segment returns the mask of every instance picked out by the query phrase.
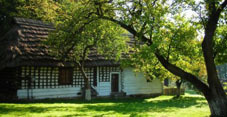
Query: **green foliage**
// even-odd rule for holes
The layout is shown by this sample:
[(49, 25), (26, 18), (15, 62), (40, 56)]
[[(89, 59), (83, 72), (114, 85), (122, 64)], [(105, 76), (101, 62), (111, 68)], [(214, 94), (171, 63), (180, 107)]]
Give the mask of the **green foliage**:
[(219, 26), (216, 31), (215, 39), (214, 44), (215, 42), (213, 49), (214, 47), (214, 51), (215, 61), (217, 64), (222, 64), (227, 63), (227, 48), (226, 50), (227, 46), (227, 25), (225, 24), (226, 25)]
[(169, 78), (174, 80), (178, 79), (180, 79), (169, 72), (161, 65), (157, 59), (154, 54), (154, 51), (158, 48), (162, 54), (163, 55), (167, 58), (169, 62), (176, 64), (178, 67), (182, 68), (188, 72), (192, 73), (201, 78), (204, 79), (206, 78), (205, 68), (202, 56), (202, 51), (200, 46), (201, 42), (197, 39), (197, 27), (191, 25), (189, 21), (184, 18), (183, 18), (178, 15), (177, 15), (173, 17), (172, 21), (169, 21), (164, 24), (163, 25), (157, 32), (153, 34), (153, 40), (154, 38), (153, 44), (149, 46), (145, 45), (139, 47), (135, 49), (135, 54), (131, 56), (131, 61), (126, 61), (131, 63), (128, 64), (134, 65), (137, 69), (138, 70), (144, 72), (148, 79), (158, 78), (162, 79)]
[[(110, 3), (99, 3), (98, 11), (102, 11), (102, 14), (97, 14), (103, 18), (112, 21), (120, 25), (135, 35), (138, 39), (142, 41), (149, 46), (145, 46), (134, 49), (135, 52), (138, 52), (138, 55), (133, 55), (131, 59), (132, 64), (129, 65), (137, 66), (138, 70), (143, 71), (148, 74), (147, 77), (155, 77), (158, 73), (154, 73), (155, 71), (163, 73), (167, 76), (171, 76), (165, 71), (161, 72), (163, 69), (160, 64), (155, 57), (154, 52), (158, 53), (164, 57), (170, 63), (178, 67), (187, 72), (191, 73), (196, 76), (206, 81), (206, 72), (205, 68), (204, 59), (201, 46), (202, 39), (204, 35), (200, 33), (203, 32), (207, 25), (208, 17), (214, 10), (212, 5), (216, 6), (220, 6), (222, 0), (218, 1), (213, 0), (207, 1), (183, 0), (159, 0), (161, 1), (153, 0), (133, 0), (135, 1), (127, 0), (120, 0)], [(220, 28), (226, 26), (226, 10), (224, 10), (220, 17), (218, 30), (215, 32), (216, 36), (214, 47), (216, 51), (214, 56), (220, 56), (215, 59), (217, 63), (225, 62), (226, 55), (225, 32), (225, 28)], [(108, 12), (113, 12), (113, 11), (117, 14), (114, 16), (108, 15)], [(101, 10), (103, 9), (110, 9), (108, 10)], [(184, 11), (188, 11), (188, 13)]]
[(59, 17), (56, 23), (56, 30), (50, 34), (49, 38), (44, 42), (48, 45), (52, 55), (56, 56), (58, 59), (62, 59), (66, 61), (73, 61), (78, 62), (88, 58), (91, 49), (95, 49), (99, 54), (103, 55), (112, 59), (120, 59), (122, 52), (127, 52), (128, 48), (126, 44), (127, 39), (121, 35), (126, 32), (123, 29), (109, 21), (98, 19), (96, 15), (91, 13), (90, 9), (94, 6), (89, 6), (91, 5), (86, 3), (89, 1), (83, 1), (81, 2), (65, 3), (65, 6), (62, 7), (62, 14), (58, 14), (60, 18)]
[(32, 19), (37, 19), (52, 22), (54, 22), (57, 15), (61, 12), (60, 5), (59, 3), (54, 1), (55, 0), (30, 0), (28, 1), (24, 0), (24, 3), (20, 6), (15, 8), (18, 12), (13, 16), (17, 16), (24, 17)]
[(1, 29), (0, 32), (0, 36), (4, 35), (12, 26), (12, 23), (13, 17), (19, 17), (26, 18), (43, 20), (45, 21), (52, 22), (56, 21), (56, 18), (57, 14), (61, 13), (61, 11), (60, 7), (61, 7), (60, 3), (56, 2), (53, 0), (0, 0), (0, 25)]

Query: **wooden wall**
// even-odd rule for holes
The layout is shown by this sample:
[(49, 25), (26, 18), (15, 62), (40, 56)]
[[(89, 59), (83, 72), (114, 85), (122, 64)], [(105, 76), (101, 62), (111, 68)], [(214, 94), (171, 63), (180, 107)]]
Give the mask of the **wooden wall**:
[[(20, 85), (18, 92), (17, 90), (17, 95), (19, 99), (33, 98), (35, 99), (52, 98), (69, 97), (73, 97), (80, 96), (80, 93), (79, 93), (81, 89), (84, 85), (84, 80), (81, 73), (78, 68), (73, 68), (73, 79), (72, 84), (63, 85), (59, 85), (58, 79), (59, 77), (59, 68), (55, 67), (31, 67), (27, 66), (25, 67), (21, 67), (21, 87)], [(88, 68), (84, 68), (87, 73), (87, 74), (90, 79), (91, 84), (93, 84), (94, 78), (94, 70), (96, 70), (92, 67)], [(29, 81), (25, 78), (28, 76), (35, 80), (33, 80), (30, 86), (29, 85)]]
[(31, 90), (22, 89), (18, 90), (17, 93), (18, 99), (38, 99), (55, 98), (64, 98), (77, 97), (82, 95), (79, 93), (81, 89), (79, 88), (81, 87), (70, 87), (68, 88), (55, 88), (39, 89), (29, 89)]
[(99, 94), (99, 96), (109, 96), (111, 93), (111, 88), (110, 75), (112, 72), (116, 72), (121, 73), (121, 71), (120, 67), (98, 67), (98, 74), (99, 80), (97, 90)]
[[(22, 67), (21, 70), (21, 77), (22, 77), (21, 81), (21, 85), (20, 89), (28, 89), (28, 85), (29, 85), (28, 81), (26, 78), (27, 76), (32, 78), (33, 80), (31, 84), (31, 88), (36, 89), (57, 88), (61, 88), (78, 87), (82, 87), (84, 84), (84, 80), (80, 71), (79, 72), (79, 68), (73, 68), (73, 80), (72, 84), (64, 85), (59, 85), (58, 81), (59, 76), (59, 72), (57, 67)], [(85, 70), (87, 74), (90, 79), (91, 84), (93, 84), (93, 80), (94, 68), (85, 68)]]
[[(70, 97), (74, 97), (79, 96), (81, 88), (82, 87), (84, 86), (84, 80), (82, 75), (78, 68), (74, 68), (73, 73), (73, 83), (69, 85), (60, 85), (58, 84), (59, 72), (59, 68), (55, 67), (31, 67), (27, 66), (25, 67), (21, 67), (21, 85), (17, 93), (19, 99), (28, 98), (33, 98), (38, 99), (47, 98)], [(87, 67), (89, 68), (85, 68), (85, 70), (87, 74), (90, 79), (90, 82), (94, 89), (96, 89), (98, 93), (100, 96), (105, 95), (110, 95), (110, 73), (113, 72), (120, 71), (120, 67)], [(34, 79), (32, 84), (29, 87), (29, 82), (26, 78), (26, 76), (30, 76)], [(105, 85), (107, 82), (108, 86)]]
[[(37, 68), (33, 67), (22, 67), (21, 70), (21, 76), (24, 77), (28, 75), (34, 76), (32, 77), (36, 80), (34, 80), (34, 85), (31, 90), (27, 90), (28, 84), (27, 86), (27, 81), (25, 79), (21, 79), (21, 86), (19, 90), (17, 91), (17, 95), (19, 99), (24, 99), (28, 98), (28, 95), (33, 98), (36, 99), (50, 98), (71, 97), (76, 97), (81, 96), (80, 93), (81, 87), (83, 87), (83, 78), (81, 73), (78, 68), (74, 68), (73, 77), (73, 83), (70, 85), (59, 85), (58, 82), (58, 68), (46, 67), (41, 67)], [(122, 70), (118, 67), (95, 67), (97, 68), (91, 67), (93, 68), (86, 68), (87, 73), (90, 78), (91, 83), (94, 89), (98, 92), (98, 96), (109, 96), (111, 93), (111, 85), (110, 74), (113, 73), (119, 73), (120, 75), (120, 82), (119, 87), (120, 85), (120, 91), (122, 91), (126, 92), (126, 95), (149, 94), (161, 94), (162, 92), (162, 85), (161, 81), (156, 79), (151, 82), (147, 82), (146, 78), (144, 77), (143, 73), (135, 73), (132, 68), (126, 68)]]
[(146, 78), (144, 77), (143, 73), (139, 72), (135, 72), (134, 73), (133, 68), (125, 68), (122, 73), (123, 81), (123, 87), (124, 85), (123, 91), (126, 92), (126, 95), (130, 95), (145, 94), (161, 94), (163, 90), (162, 84), (160, 80), (158, 79), (156, 79), (150, 82), (147, 82)]

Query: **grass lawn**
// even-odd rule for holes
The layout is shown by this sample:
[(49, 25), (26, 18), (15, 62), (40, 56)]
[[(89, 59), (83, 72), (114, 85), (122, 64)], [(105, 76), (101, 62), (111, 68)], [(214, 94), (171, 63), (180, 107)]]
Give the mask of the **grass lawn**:
[(206, 100), (201, 96), (190, 96), (186, 95), (178, 99), (173, 99), (173, 96), (161, 96), (154, 98), (139, 98), (117, 99), (95, 99), (90, 102), (87, 102), (77, 99), (76, 100), (70, 99), (65, 100), (61, 99), (43, 100), (39, 100), (32, 102), (3, 103), (0, 103), (0, 117), (16, 117), (20, 116), (27, 117), (51, 116), (61, 116), (65, 117), (78, 116), (94, 116), (99, 117), (106, 116), (117, 117), (121, 116), (140, 117), (194, 117), (200, 117), (209, 116), (210, 112)]

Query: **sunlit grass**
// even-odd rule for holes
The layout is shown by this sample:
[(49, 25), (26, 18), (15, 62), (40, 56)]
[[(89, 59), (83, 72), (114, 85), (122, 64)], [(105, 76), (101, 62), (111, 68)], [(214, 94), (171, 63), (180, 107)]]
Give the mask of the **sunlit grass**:
[(95, 99), (90, 102), (86, 102), (78, 99), (75, 100), (71, 99), (66, 100), (60, 99), (44, 100), (40, 100), (32, 102), (4, 103), (0, 103), (0, 116), (4, 117), (19, 116), (35, 117), (44, 116), (42, 117), (51, 116), (62, 116), (66, 117), (77, 116), (98, 116), (96, 117), (105, 116), (129, 116), (134, 117), (140, 116), (145, 117), (143, 116), (160, 117), (186, 117), (190, 116), (195, 117), (200, 117), (209, 116), (210, 112), (206, 101), (203, 97), (199, 96), (184, 96), (179, 99), (174, 99), (173, 96), (162, 96), (154, 98), (139, 98), (117, 99)]

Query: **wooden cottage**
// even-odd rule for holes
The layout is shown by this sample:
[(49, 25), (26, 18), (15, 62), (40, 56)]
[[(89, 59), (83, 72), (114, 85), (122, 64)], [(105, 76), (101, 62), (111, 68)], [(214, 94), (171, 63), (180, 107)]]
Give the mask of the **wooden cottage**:
[[(47, 47), (43, 46), (40, 41), (48, 36), (48, 32), (55, 29), (51, 24), (47, 24), (41, 21), (34, 20), (21, 18), (14, 18), (14, 26), (5, 36), (0, 38), (0, 98), (15, 99), (25, 99), (30, 98), (37, 99), (52, 98), (73, 97), (77, 97), (81, 96), (81, 89), (84, 85), (84, 80), (80, 71), (78, 67), (72, 67), (71, 63), (59, 61), (48, 55), (48, 51)], [(112, 94), (119, 94), (123, 93), (127, 95), (150, 94), (156, 95), (162, 93), (162, 83), (158, 80), (153, 80), (152, 82), (148, 82), (142, 73), (135, 73), (131, 67), (125, 68), (120, 67), (119, 63), (113, 61), (102, 59), (104, 58), (94, 53), (88, 56), (92, 58), (92, 61), (86, 61), (86, 66), (85, 70), (90, 79), (90, 83), (97, 92), (97, 96), (109, 96)]]

